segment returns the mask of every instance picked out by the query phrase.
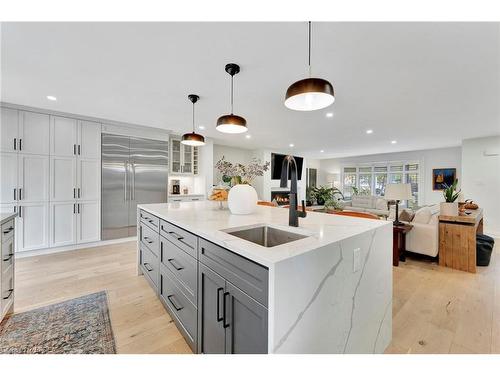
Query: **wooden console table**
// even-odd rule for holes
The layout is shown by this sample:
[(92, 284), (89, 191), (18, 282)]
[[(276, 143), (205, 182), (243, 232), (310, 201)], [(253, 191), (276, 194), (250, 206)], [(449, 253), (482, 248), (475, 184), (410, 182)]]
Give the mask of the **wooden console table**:
[(406, 235), (414, 226), (407, 224), (402, 224), (400, 225), (393, 225), (393, 266), (399, 266), (399, 261), (406, 261), (405, 251), (406, 253)]
[(483, 230), (483, 210), (481, 208), (474, 210), (467, 210), (470, 214), (461, 214), (458, 216), (451, 216), (439, 215), (439, 265), (473, 273), (476, 273), (476, 234), (482, 234)]

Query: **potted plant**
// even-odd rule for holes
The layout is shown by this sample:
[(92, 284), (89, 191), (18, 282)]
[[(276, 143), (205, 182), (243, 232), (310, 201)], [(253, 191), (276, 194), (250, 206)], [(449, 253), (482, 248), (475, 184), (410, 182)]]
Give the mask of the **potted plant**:
[(256, 209), (258, 197), (255, 188), (251, 187), (251, 183), (257, 176), (263, 176), (264, 172), (268, 170), (270, 162), (262, 163), (257, 159), (253, 159), (248, 165), (239, 164), (234, 164), (224, 159), (224, 155), (215, 165), (216, 169), (227, 179), (231, 178), (231, 188), (228, 195), (228, 206), (232, 214), (250, 214)]
[(344, 207), (344, 205), (342, 201), (335, 196), (332, 196), (331, 198), (324, 202), (324, 211), (328, 213), (330, 211), (342, 211)]
[(344, 197), (342, 193), (339, 189), (325, 186), (319, 186), (321, 187), (316, 187), (312, 189), (311, 195), (315, 199), (317, 204), (320, 205), (324, 205), (326, 201), (327, 201), (334, 197), (339, 196), (344, 200)]
[(445, 189), (443, 191), (443, 195), (446, 201), (440, 203), (440, 214), (447, 216), (458, 216), (458, 203), (457, 199), (459, 196), (461, 190), (457, 190), (458, 179), (454, 179), (456, 180), (450, 185), (444, 184)]

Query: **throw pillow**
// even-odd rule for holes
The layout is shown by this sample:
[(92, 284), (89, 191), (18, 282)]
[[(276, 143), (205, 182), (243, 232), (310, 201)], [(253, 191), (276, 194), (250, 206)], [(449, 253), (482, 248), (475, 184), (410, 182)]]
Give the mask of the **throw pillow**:
[(388, 209), (387, 205), (387, 201), (384, 199), (378, 198), (376, 201), (375, 208), (379, 210), (386, 210)]
[(414, 218), (413, 217), (413, 222), (417, 223), (428, 224), (432, 216), (432, 213), (429, 207), (423, 207), (416, 211)]
[(405, 209), (400, 213), (399, 218), (400, 221), (411, 222), (413, 219), (415, 215), (412, 211)]

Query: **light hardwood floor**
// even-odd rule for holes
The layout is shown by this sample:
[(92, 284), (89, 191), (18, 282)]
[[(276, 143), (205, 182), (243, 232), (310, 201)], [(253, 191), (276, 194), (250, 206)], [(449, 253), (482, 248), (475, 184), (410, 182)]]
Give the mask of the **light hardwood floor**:
[[(15, 312), (20, 312), (102, 290), (107, 290), (111, 319), (116, 341), (118, 353), (192, 353), (165, 310), (143, 277), (136, 277), (136, 257), (135, 242), (130, 242), (50, 255), (19, 259), (16, 265), (16, 291)], [(393, 328), (393, 340), (386, 353), (500, 353), (500, 274), (499, 247), (497, 243), (490, 267), (480, 267), (477, 275), (440, 267), (434, 263), (411, 259), (394, 269)]]

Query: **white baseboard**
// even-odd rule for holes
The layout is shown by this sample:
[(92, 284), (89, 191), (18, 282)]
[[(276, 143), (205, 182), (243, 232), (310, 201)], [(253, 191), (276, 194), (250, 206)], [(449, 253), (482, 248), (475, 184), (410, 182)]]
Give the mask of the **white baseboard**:
[(58, 247), (41, 249), (34, 250), (21, 252), (16, 252), (15, 257), (16, 259), (35, 256), (52, 254), (62, 252), (72, 251), (87, 248), (109, 245), (122, 243), (132, 241), (137, 241), (137, 237), (130, 237), (126, 238), (116, 239), (111, 240), (86, 243), (74, 245)]

